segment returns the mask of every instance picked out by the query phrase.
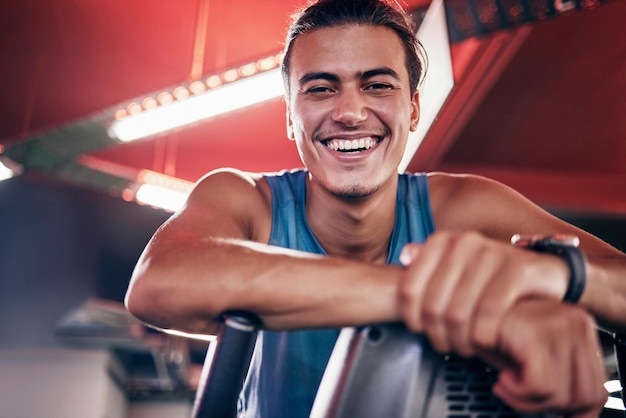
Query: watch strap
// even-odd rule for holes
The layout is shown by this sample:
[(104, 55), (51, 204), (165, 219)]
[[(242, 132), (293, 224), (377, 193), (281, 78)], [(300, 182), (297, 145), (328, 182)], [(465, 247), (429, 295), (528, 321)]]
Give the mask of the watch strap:
[(534, 250), (535, 251), (549, 253), (559, 256), (565, 260), (568, 266), (570, 273), (568, 286), (563, 301), (571, 303), (577, 303), (580, 299), (585, 289), (587, 280), (586, 271), (586, 260), (584, 254), (578, 247), (578, 241), (577, 237), (531, 237), (529, 238), (516, 235), (511, 240), (514, 245)]
[(580, 299), (586, 286), (586, 262), (583, 254), (581, 250), (575, 247), (562, 247), (555, 251), (554, 253), (564, 258), (567, 263), (570, 270), (570, 275), (568, 287), (564, 297), (564, 302), (577, 303)]

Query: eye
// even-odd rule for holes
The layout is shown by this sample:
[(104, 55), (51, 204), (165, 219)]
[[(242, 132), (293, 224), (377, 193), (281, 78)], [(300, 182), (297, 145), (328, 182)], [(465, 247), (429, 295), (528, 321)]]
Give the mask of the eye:
[(315, 95), (330, 94), (334, 92), (334, 90), (332, 87), (324, 85), (319, 85), (321, 86), (315, 86), (308, 88), (304, 89), (304, 94)]
[(390, 84), (381, 82), (374, 82), (365, 86), (364, 90), (381, 91), (393, 90), (394, 86)]

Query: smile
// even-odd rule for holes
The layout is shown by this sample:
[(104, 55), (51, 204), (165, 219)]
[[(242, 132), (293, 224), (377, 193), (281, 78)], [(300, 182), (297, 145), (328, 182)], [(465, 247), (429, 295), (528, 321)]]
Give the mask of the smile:
[(380, 142), (380, 138), (372, 137), (365, 137), (367, 138), (353, 139), (330, 139), (322, 142), (325, 146), (334, 151), (345, 152), (359, 152), (367, 150), (375, 146)]

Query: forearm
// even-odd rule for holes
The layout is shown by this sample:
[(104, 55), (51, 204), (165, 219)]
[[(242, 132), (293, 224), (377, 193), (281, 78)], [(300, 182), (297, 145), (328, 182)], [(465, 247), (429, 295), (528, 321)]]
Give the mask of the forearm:
[(127, 305), (131, 313), (154, 326), (198, 333), (212, 333), (220, 314), (228, 310), (243, 310), (255, 313), (267, 329), (283, 329), (337, 327), (397, 320), (396, 285), (402, 268), (390, 266), (379, 266), (331, 257), (324, 257), (237, 240), (211, 240), (206, 242), (156, 250), (149, 246), (137, 265), (127, 296)]
[(613, 258), (588, 257), (587, 270), (587, 285), (579, 303), (595, 316), (600, 326), (607, 330), (622, 333), (626, 332), (626, 256), (617, 256)]

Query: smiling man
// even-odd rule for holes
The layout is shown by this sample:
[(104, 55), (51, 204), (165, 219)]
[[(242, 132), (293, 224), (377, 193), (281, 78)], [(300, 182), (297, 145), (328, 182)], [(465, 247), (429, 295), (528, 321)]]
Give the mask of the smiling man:
[[(591, 235), (552, 216), (506, 186), (482, 177), (444, 174), (397, 174), (409, 133), (418, 125), (420, 110), (418, 86), (427, 64), (404, 11), (377, 0), (321, 0), (298, 13), (288, 33), (283, 68), (286, 91), (288, 137), (294, 141), (306, 168), (267, 175), (227, 169), (212, 172), (199, 181), (185, 206), (157, 231), (139, 260), (125, 300), (131, 313), (157, 327), (199, 333), (214, 333), (224, 311), (242, 310), (254, 313), (263, 324), (239, 406), (241, 417), (307, 417), (339, 327), (402, 321), (411, 331), (425, 333), (436, 350), (480, 357), (501, 369), (494, 391), (504, 402), (522, 411), (555, 411), (578, 417), (595, 416), (606, 398), (595, 320), (612, 329), (626, 329), (626, 262), (624, 254)], [(577, 235), (586, 257), (568, 258), (511, 246), (512, 234)]]

